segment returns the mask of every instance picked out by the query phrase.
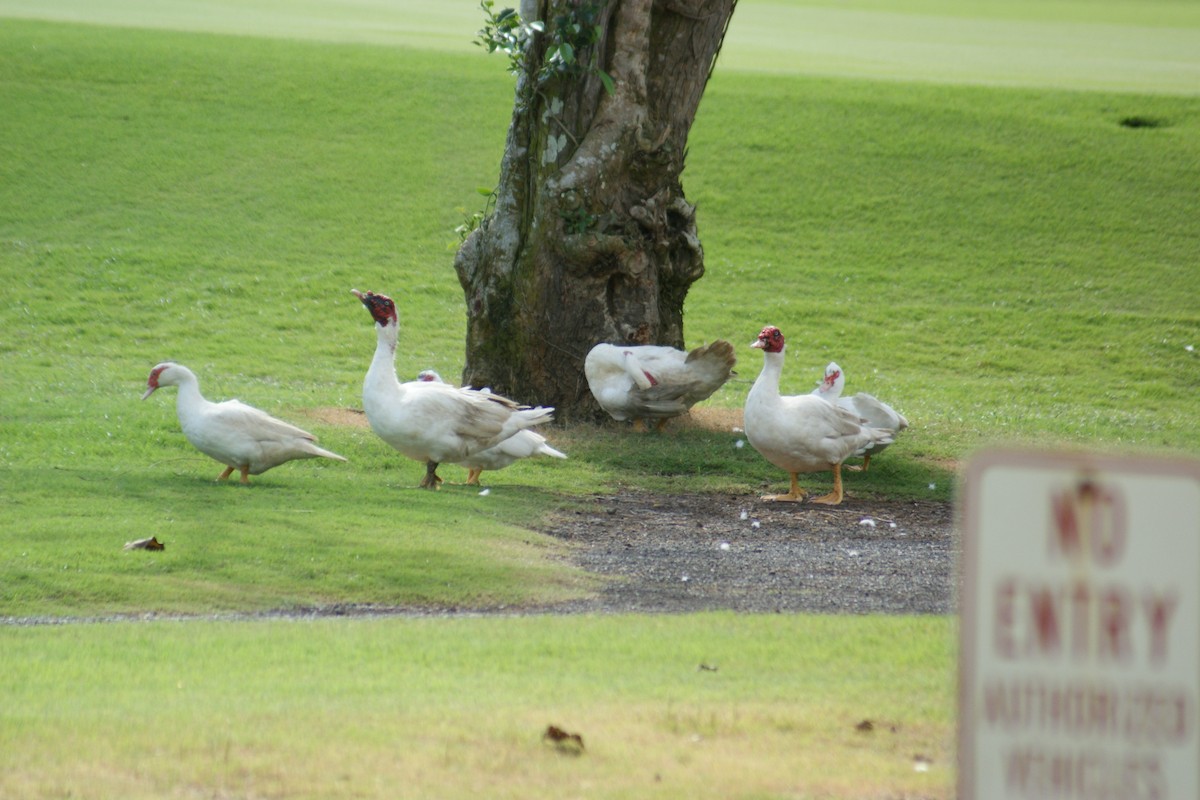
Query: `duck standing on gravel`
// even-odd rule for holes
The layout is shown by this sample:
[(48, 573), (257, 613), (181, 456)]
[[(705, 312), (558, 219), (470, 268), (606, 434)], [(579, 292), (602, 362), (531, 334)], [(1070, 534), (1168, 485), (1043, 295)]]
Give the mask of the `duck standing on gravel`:
[(766, 460), (790, 474), (790, 489), (787, 494), (763, 496), (763, 501), (801, 501), (806, 492), (798, 486), (798, 474), (831, 470), (834, 478), (833, 492), (811, 501), (835, 506), (843, 500), (841, 465), (848, 456), (865, 454), (874, 447), (892, 442), (892, 432), (867, 426), (854, 414), (812, 394), (781, 396), (779, 388), (784, 358), (785, 340), (779, 329), (773, 326), (765, 326), (751, 346), (764, 351), (764, 366), (746, 398), (744, 410), (744, 429), (750, 443)]

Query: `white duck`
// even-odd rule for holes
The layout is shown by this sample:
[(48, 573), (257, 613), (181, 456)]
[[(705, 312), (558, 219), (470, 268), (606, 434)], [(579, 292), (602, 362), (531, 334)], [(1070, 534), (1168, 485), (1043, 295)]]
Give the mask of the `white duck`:
[[(908, 421), (892, 407), (868, 393), (858, 393), (850, 397), (841, 397), (846, 377), (837, 362), (830, 362), (826, 367), (822, 383), (814, 390), (813, 394), (852, 412), (871, 427), (890, 431), (894, 436), (908, 427)], [(861, 469), (867, 472), (871, 457), (885, 450), (888, 444), (878, 444), (870, 451), (864, 454), (864, 460)]]
[[(542, 455), (566, 459), (567, 455), (549, 445), (545, 437), (532, 430), (526, 429), (520, 431), (496, 445), (485, 450), (473, 454), (458, 463), (468, 469), (467, 485), (480, 485), (480, 476), (484, 470), (494, 471), (505, 468), (521, 459)], [(418, 381), (445, 383), (440, 375), (434, 370), (424, 370), (417, 375)], [(490, 393), (485, 387), (481, 392)]]
[(892, 441), (892, 432), (862, 425), (855, 415), (812, 394), (781, 396), (779, 390), (785, 347), (784, 337), (777, 327), (766, 326), (751, 346), (764, 350), (764, 367), (748, 394), (744, 409), (744, 428), (751, 445), (770, 462), (789, 473), (791, 481), (788, 494), (763, 496), (763, 500), (800, 501), (806, 494), (798, 485), (797, 474), (832, 470), (834, 478), (833, 491), (812, 501), (836, 506), (843, 498), (841, 464), (848, 457)]
[(385, 295), (352, 290), (370, 312), (376, 324), (377, 347), (363, 384), (363, 407), (372, 429), (383, 440), (408, 457), (426, 463), (426, 474), (420, 485), (424, 488), (436, 488), (441, 481), (435, 470), (441, 462), (459, 463), (474, 454), (496, 445), (520, 431), (552, 419), (552, 408), (529, 408), (497, 395), (430, 381), (412, 381), (401, 384), (396, 377), (394, 361), (398, 337), (398, 316), (394, 302)]
[(321, 457), (342, 461), (347, 459), (315, 445), (316, 438), (312, 434), (235, 399), (217, 403), (210, 402), (201, 395), (196, 375), (185, 366), (172, 362), (162, 362), (154, 367), (149, 376), (143, 401), (162, 386), (178, 386), (177, 415), (185, 437), (198, 450), (227, 466), (216, 480), (226, 480), (236, 468), (241, 474), (240, 483), (249, 484), (248, 475), (259, 475), (267, 470), (291, 460)]
[(617, 421), (632, 419), (637, 430), (645, 430), (644, 419), (654, 419), (660, 431), (669, 418), (683, 415), (696, 403), (708, 398), (729, 379), (736, 361), (732, 344), (718, 340), (687, 352), (664, 346), (620, 346), (603, 343), (592, 348), (585, 360), (585, 374), (591, 391), (598, 404)]

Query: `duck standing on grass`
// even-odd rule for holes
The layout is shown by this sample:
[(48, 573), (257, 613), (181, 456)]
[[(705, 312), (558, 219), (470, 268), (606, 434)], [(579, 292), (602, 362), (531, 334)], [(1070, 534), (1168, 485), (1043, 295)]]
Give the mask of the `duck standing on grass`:
[[(826, 367), (822, 383), (814, 390), (813, 394), (853, 413), (871, 427), (887, 430), (895, 436), (908, 427), (907, 419), (889, 405), (870, 394), (861, 392), (849, 397), (841, 397), (845, 381), (845, 374), (836, 362), (830, 362)], [(868, 470), (871, 458), (886, 449), (887, 444), (877, 444), (873, 449), (864, 454), (861, 468), (864, 472)], [(848, 465), (847, 469), (859, 469)]]
[(477, 453), (497, 445), (520, 431), (551, 420), (553, 409), (545, 407), (529, 408), (495, 394), (453, 387), (445, 383), (419, 380), (400, 383), (395, 374), (395, 352), (398, 341), (398, 314), (393, 300), (385, 295), (352, 290), (375, 320), (377, 347), (363, 383), (363, 406), (372, 430), (387, 443), (408, 457), (426, 463), (426, 474), (419, 486), (435, 490), (442, 481), (436, 471), (441, 462), (460, 463)]
[[(480, 476), (485, 470), (493, 471), (505, 468), (521, 459), (542, 455), (566, 459), (567, 455), (549, 445), (545, 437), (532, 430), (524, 429), (492, 447), (469, 456), (458, 463), (469, 470), (466, 485), (480, 485)], [(445, 383), (435, 370), (424, 370), (417, 375), (417, 381)], [(485, 388), (482, 392), (490, 392)]]
[(646, 419), (655, 420), (657, 429), (662, 430), (668, 419), (685, 414), (695, 404), (708, 398), (729, 379), (736, 361), (733, 345), (725, 341), (717, 340), (688, 352), (658, 345), (622, 346), (604, 343), (594, 345), (585, 358), (585, 376), (591, 392), (599, 405), (617, 421), (632, 419), (635, 430), (644, 431)]
[(197, 449), (227, 466), (216, 480), (226, 480), (236, 468), (241, 472), (241, 484), (249, 484), (248, 475), (259, 475), (267, 470), (291, 460), (321, 457), (345, 462), (346, 458), (316, 446), (316, 438), (312, 434), (235, 399), (217, 403), (210, 402), (201, 395), (196, 375), (185, 366), (174, 362), (162, 362), (154, 367), (149, 376), (143, 401), (163, 386), (178, 386), (177, 415), (185, 437)]
[(865, 426), (857, 416), (812, 394), (781, 396), (779, 389), (784, 357), (785, 341), (780, 329), (767, 325), (751, 346), (764, 351), (764, 366), (746, 398), (744, 410), (744, 429), (749, 442), (766, 460), (790, 474), (790, 489), (787, 494), (763, 496), (762, 500), (795, 502), (803, 499), (806, 493), (798, 485), (798, 474), (831, 470), (834, 478), (833, 492), (813, 499), (812, 502), (835, 505), (843, 500), (841, 466), (846, 457), (862, 454), (881, 444), (891, 443), (891, 431)]

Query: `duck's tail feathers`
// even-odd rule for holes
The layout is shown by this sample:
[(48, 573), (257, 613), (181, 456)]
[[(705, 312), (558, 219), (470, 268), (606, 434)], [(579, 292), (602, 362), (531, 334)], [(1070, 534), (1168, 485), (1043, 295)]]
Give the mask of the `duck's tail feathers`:
[(312, 452), (314, 456), (321, 457), (342, 462), (346, 462), (349, 460), (344, 457), (325, 449), (315, 445), (312, 445)]

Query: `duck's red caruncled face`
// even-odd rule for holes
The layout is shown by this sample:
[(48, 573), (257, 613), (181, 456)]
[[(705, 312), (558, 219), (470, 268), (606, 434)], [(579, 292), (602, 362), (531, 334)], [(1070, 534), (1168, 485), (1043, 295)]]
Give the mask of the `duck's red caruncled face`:
[(781, 352), (784, 347), (784, 337), (780, 330), (774, 326), (766, 326), (761, 331), (757, 339), (751, 346), (772, 353)]

